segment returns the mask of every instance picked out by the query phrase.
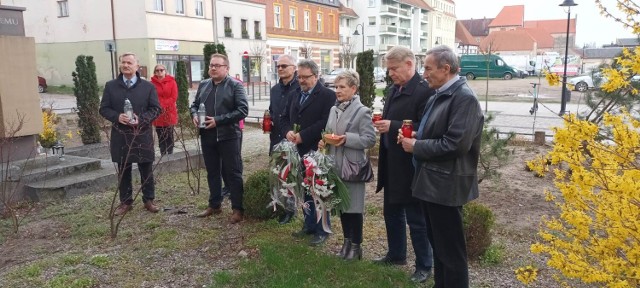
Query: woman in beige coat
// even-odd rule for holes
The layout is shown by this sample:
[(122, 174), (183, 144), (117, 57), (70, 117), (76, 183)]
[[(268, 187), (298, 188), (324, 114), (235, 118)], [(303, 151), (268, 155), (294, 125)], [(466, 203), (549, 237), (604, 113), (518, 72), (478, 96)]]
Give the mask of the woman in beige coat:
[[(366, 160), (365, 149), (373, 147), (376, 141), (376, 137), (372, 122), (371, 111), (361, 103), (356, 93), (359, 86), (359, 74), (354, 71), (346, 71), (339, 74), (335, 79), (336, 95), (337, 99), (336, 104), (331, 109), (325, 130), (331, 131), (338, 136), (339, 142), (335, 145), (327, 145), (329, 154), (334, 156), (336, 160), (336, 171), (342, 171), (342, 164), (345, 157), (352, 162), (361, 162)], [(363, 230), (363, 219), (365, 192), (365, 182), (352, 182), (344, 181), (349, 191), (350, 199), (350, 207), (340, 215), (344, 238), (344, 243), (339, 255), (348, 260), (361, 259), (362, 255), (361, 247)], [(318, 145), (319, 149), (326, 146), (322, 139)]]

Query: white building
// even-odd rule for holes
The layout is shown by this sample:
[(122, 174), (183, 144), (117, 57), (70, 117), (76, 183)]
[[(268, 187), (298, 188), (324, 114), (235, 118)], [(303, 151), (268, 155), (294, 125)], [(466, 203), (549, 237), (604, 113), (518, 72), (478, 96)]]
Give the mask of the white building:
[[(344, 0), (346, 7), (352, 8), (359, 17), (359, 21), (351, 21), (351, 34), (358, 27), (359, 35), (352, 36), (355, 43), (355, 52), (362, 52), (362, 41), (364, 41), (364, 50), (373, 49), (375, 61), (381, 61), (381, 57), (391, 48), (398, 45), (408, 47), (421, 59), (427, 49), (432, 47), (431, 41), (429, 13), (433, 9), (422, 0)], [(375, 66), (380, 66), (382, 62), (378, 62)]]
[[(75, 59), (79, 54), (94, 56), (98, 81), (100, 85), (118, 74), (117, 56), (125, 52), (133, 52), (137, 54), (141, 65), (141, 74), (147, 78), (151, 77), (153, 67), (158, 63), (166, 64), (170, 74), (175, 75), (175, 67), (178, 60), (187, 62), (188, 77), (194, 84), (200, 81), (206, 66), (203, 60), (203, 44), (214, 42), (214, 31), (223, 36), (222, 19), (218, 19), (218, 25), (212, 21), (216, 8), (213, 4), (217, 2), (225, 9), (236, 9), (234, 11), (247, 11), (247, 21), (264, 23), (264, 5), (257, 4), (252, 1), (228, 0), (151, 0), (73, 1), (63, 0), (55, 1), (3, 0), (3, 4), (27, 8), (24, 14), (26, 35), (36, 38), (37, 69), (40, 75), (46, 78), (50, 85), (72, 85), (72, 72), (75, 68)], [(231, 75), (242, 74), (242, 63), (237, 54), (245, 46), (236, 42), (243, 37), (239, 31), (234, 39), (222, 37), (218, 40), (228, 45), (227, 52), (231, 59)], [(249, 34), (251, 40), (244, 39), (247, 44), (253, 40), (255, 34)], [(234, 25), (241, 26), (240, 19)], [(112, 54), (109, 48), (115, 48)]]
[(451, 0), (423, 0), (426, 2), (434, 9), (429, 15), (429, 23), (431, 23), (428, 32), (430, 36), (429, 41), (429, 47), (440, 45), (446, 45), (455, 50), (457, 49), (455, 41), (456, 22), (455, 9), (455, 3)]

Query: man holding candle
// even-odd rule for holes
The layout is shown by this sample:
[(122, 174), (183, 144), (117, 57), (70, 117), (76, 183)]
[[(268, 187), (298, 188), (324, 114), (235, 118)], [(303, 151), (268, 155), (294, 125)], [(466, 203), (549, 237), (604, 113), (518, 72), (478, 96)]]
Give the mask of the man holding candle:
[[(210, 192), (208, 208), (196, 216), (201, 217), (208, 217), (214, 214), (222, 214), (221, 205), (223, 199), (221, 192), (222, 178), (226, 179), (224, 184), (229, 185), (232, 214), (229, 219), (232, 225), (243, 221), (243, 196), (242, 161), (240, 153), (240, 144), (242, 133), (238, 122), (247, 116), (248, 106), (244, 86), (228, 75), (229, 67), (229, 61), (226, 55), (212, 53), (208, 73), (210, 78), (200, 82), (194, 101), (190, 107), (194, 125), (199, 128), (203, 156), (207, 172), (207, 179)], [(197, 113), (200, 103), (204, 103), (206, 113), (204, 129), (200, 125)], [(225, 177), (221, 177), (224, 172)]]
[(397, 137), (405, 152), (413, 153), (416, 164), (416, 171), (412, 184), (413, 196), (421, 200), (425, 215), (429, 237), (434, 251), (434, 273), (435, 287), (459, 288), (469, 287), (467, 256), (462, 217), (462, 206), (472, 200), (478, 197), (477, 168), (480, 152), (481, 137), (484, 119), (480, 105), (474, 92), (468, 85), (465, 78), (458, 76), (458, 58), (448, 46), (438, 46), (426, 52), (424, 76), (431, 88), (436, 89), (436, 95), (427, 102), (425, 111), (421, 119), (415, 138)]
[(387, 68), (394, 84), (386, 98), (382, 116), (383, 120), (377, 121), (373, 124), (380, 133), (379, 162), (377, 192), (384, 190), (384, 201), (383, 211), (387, 233), (388, 251), (386, 255), (374, 262), (382, 264), (406, 265), (407, 242), (406, 235), (406, 227), (408, 223), (412, 243), (416, 257), (415, 266), (415, 271), (410, 280), (416, 282), (425, 282), (430, 276), (432, 264), (432, 252), (427, 236), (427, 230), (421, 205), (412, 195), (411, 186), (414, 170), (411, 154), (403, 151), (401, 146), (396, 143), (398, 131), (403, 124), (403, 120), (412, 120), (414, 124), (419, 121), (427, 100), (434, 92), (416, 71), (415, 66), (415, 57), (409, 48), (397, 46), (389, 50), (385, 56)]

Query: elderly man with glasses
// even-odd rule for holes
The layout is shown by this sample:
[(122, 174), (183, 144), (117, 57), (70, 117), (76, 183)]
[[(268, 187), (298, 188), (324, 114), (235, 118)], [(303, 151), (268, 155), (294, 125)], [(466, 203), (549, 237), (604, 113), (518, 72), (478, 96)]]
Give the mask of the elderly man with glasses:
[[(285, 110), (282, 119), (282, 126), (287, 128), (286, 138), (290, 141), (296, 144), (300, 157), (312, 150), (317, 150), (319, 142), (321, 138), (321, 132), (325, 128), (331, 108), (336, 103), (336, 95), (334, 91), (319, 84), (318, 79), (319, 69), (317, 64), (310, 60), (300, 60), (297, 67), (298, 71), (297, 77), (300, 86), (294, 93), (288, 106)], [(309, 204), (309, 209), (305, 209), (305, 218), (304, 225), (301, 231), (293, 234), (297, 237), (302, 237), (306, 235), (314, 235), (310, 243), (312, 245), (320, 245), (327, 239), (328, 233), (324, 231), (322, 225), (316, 221), (316, 214), (314, 202), (309, 195), (305, 195), (304, 201)], [(299, 130), (293, 131), (294, 124), (299, 125)], [(324, 217), (329, 221), (328, 213)]]
[[(294, 94), (300, 86), (297, 78), (297, 74), (295, 60), (291, 55), (284, 55), (279, 57), (277, 65), (276, 64), (279, 80), (271, 89), (271, 93), (269, 111), (273, 125), (270, 135), (269, 155), (272, 152), (274, 145), (283, 140), (289, 128), (282, 125), (281, 119), (285, 109), (288, 105), (291, 99), (295, 98)], [(286, 224), (290, 222), (295, 215), (295, 203), (286, 203), (285, 213), (279, 221), (280, 224)]]
[[(222, 175), (224, 174), (225, 183), (230, 189), (230, 198), (233, 212), (230, 218), (231, 225), (243, 221), (243, 194), (242, 161), (240, 154), (240, 147), (241, 131), (239, 125), (239, 121), (247, 116), (248, 106), (245, 91), (241, 83), (232, 79), (228, 74), (229, 68), (229, 61), (226, 55), (219, 54), (212, 54), (208, 71), (210, 78), (201, 82), (196, 93), (196, 97), (191, 107), (191, 113), (193, 117), (193, 122), (199, 129), (204, 160), (207, 171), (207, 177), (210, 194), (208, 208), (196, 217), (207, 217), (222, 212), (221, 205), (223, 198), (221, 193)], [(206, 111), (204, 127), (200, 125), (197, 113), (202, 102)]]

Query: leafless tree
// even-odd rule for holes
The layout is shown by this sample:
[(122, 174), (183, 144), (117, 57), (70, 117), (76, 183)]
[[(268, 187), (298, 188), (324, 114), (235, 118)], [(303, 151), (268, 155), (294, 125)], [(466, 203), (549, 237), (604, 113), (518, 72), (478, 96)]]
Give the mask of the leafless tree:
[(340, 54), (339, 55), (341, 66), (343, 68), (352, 68), (352, 62), (355, 57), (355, 56), (352, 52), (354, 47), (354, 43), (351, 41), (343, 41), (341, 44)]
[(304, 41), (303, 43), (302, 41), (301, 52), (301, 53), (305, 60), (306, 59), (312, 59), (312, 56), (314, 48), (313, 49), (312, 43), (308, 41)]

